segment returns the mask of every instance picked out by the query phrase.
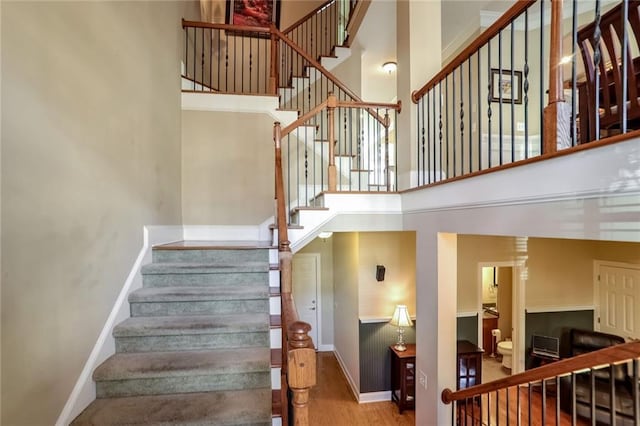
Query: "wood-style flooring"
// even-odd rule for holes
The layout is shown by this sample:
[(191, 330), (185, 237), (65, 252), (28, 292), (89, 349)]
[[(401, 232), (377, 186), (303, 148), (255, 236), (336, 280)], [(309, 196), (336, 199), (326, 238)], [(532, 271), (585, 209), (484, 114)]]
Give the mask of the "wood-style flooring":
[(310, 398), (310, 424), (316, 426), (326, 425), (331, 426), (370, 426), (374, 425), (385, 426), (411, 426), (415, 425), (415, 414), (413, 410), (406, 410), (400, 415), (396, 404), (390, 401), (360, 404), (355, 399), (333, 353), (329, 352), (318, 352), (317, 357), (318, 369), (317, 385), (312, 388)]

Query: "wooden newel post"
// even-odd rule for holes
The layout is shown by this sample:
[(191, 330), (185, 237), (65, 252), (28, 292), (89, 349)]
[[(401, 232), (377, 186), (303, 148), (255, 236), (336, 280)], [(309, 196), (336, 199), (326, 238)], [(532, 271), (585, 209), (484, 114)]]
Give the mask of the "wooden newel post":
[(561, 62), (562, 56), (562, 24), (563, 0), (551, 0), (552, 9), (551, 13), (550, 42), (549, 80), (548, 103), (544, 110), (544, 128), (543, 153), (546, 154), (556, 152), (558, 147), (570, 147), (570, 131), (571, 129), (570, 118), (571, 111), (570, 106), (565, 103), (563, 89), (563, 71)]
[(316, 384), (316, 353), (308, 333), (311, 329), (310, 325), (304, 322), (296, 321), (290, 325), (288, 331), (289, 339), (288, 364), (288, 379), (289, 387), (293, 394), (293, 415), (294, 425), (309, 425), (309, 396), (310, 388)]
[(333, 93), (329, 93), (327, 105), (328, 113), (328, 130), (329, 152), (328, 181), (328, 187), (330, 192), (336, 192), (337, 172), (335, 162), (335, 136), (334, 131), (335, 109), (337, 106), (337, 98)]

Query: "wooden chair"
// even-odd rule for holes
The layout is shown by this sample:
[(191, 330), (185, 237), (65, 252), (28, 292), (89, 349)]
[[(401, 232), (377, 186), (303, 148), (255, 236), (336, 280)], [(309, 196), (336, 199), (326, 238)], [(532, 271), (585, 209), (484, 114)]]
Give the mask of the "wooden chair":
[[(584, 66), (586, 82), (578, 84), (578, 96), (580, 143), (596, 140), (596, 136), (606, 136), (620, 131), (623, 121), (621, 104), (623, 99), (623, 78), (627, 81), (627, 91), (625, 106), (627, 113), (627, 129), (640, 129), (640, 57), (632, 57), (631, 51), (640, 52), (640, 0), (629, 0), (627, 47), (626, 51), (627, 63), (626, 77), (625, 78), (622, 64), (623, 28), (622, 22), (623, 2), (617, 5), (602, 16), (600, 26), (601, 36), (600, 45), (601, 59), (598, 65), (599, 78), (598, 87), (596, 87), (596, 65), (594, 60), (595, 44), (594, 39), (595, 21), (577, 31), (577, 38)], [(600, 116), (597, 124), (596, 114)]]

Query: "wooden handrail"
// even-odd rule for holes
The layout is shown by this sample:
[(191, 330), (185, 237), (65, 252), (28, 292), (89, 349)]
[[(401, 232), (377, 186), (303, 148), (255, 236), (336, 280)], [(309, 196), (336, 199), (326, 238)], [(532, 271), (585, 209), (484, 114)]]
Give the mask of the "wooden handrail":
[(536, 0), (519, 0), (510, 8), (493, 24), (483, 32), (468, 46), (461, 52), (419, 90), (413, 92), (411, 97), (414, 103), (418, 103), (419, 99), (423, 97), (430, 89), (452, 72), (474, 54), (478, 50), (508, 25), (528, 8), (535, 3)]
[(338, 0), (327, 0), (316, 8), (294, 23), (281, 32), (287, 34), (306, 21), (312, 17), (320, 11), (329, 5)]
[(267, 33), (271, 33), (271, 29), (269, 27), (245, 26), (225, 24), (216, 23), (212, 23), (193, 21), (188, 21), (183, 18), (182, 21), (182, 25), (183, 29), (187, 27), (204, 28), (224, 30), (239, 32)]
[(640, 340), (613, 346), (603, 349), (583, 354), (522, 372), (505, 378), (463, 389), (455, 392), (448, 389), (444, 389), (441, 396), (442, 400), (445, 404), (474, 397), (494, 391), (524, 384), (538, 382), (542, 380), (559, 376), (565, 376), (575, 372), (587, 371), (592, 368), (613, 364), (619, 364), (635, 358), (640, 358)]
[(287, 136), (290, 132), (294, 130), (298, 127), (302, 125), (313, 117), (327, 106), (327, 99), (303, 115), (299, 117), (299, 118), (281, 131), (281, 137)]
[(343, 101), (337, 100), (337, 107), (354, 108), (362, 108), (366, 109), (373, 108), (378, 108), (393, 109), (400, 113), (402, 109), (402, 104), (401, 100), (396, 103), (379, 103), (359, 101)]

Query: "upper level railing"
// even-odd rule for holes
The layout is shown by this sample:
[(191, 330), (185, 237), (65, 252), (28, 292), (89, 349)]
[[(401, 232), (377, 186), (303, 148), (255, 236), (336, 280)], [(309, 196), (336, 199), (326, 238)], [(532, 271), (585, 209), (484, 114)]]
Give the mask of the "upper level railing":
[(622, 424), (636, 425), (640, 423), (640, 342), (635, 341), (568, 358), (501, 379), (455, 391), (446, 388), (442, 393), (442, 399), (445, 404), (452, 404), (452, 424), (486, 425), (535, 424), (548, 425), (575, 424), (587, 424), (586, 420), (577, 416), (580, 411), (585, 419), (591, 419), (590, 424)]
[(418, 166), (418, 186), (426, 185), (503, 167), (507, 165), (525, 163), (532, 158), (549, 156), (561, 150), (574, 150), (579, 145), (613, 137), (640, 129), (640, 47), (640, 33), (639, 2), (634, 0), (563, 2), (559, 0), (519, 0), (503, 15), (412, 96), (417, 106), (417, 127), (416, 154)]

